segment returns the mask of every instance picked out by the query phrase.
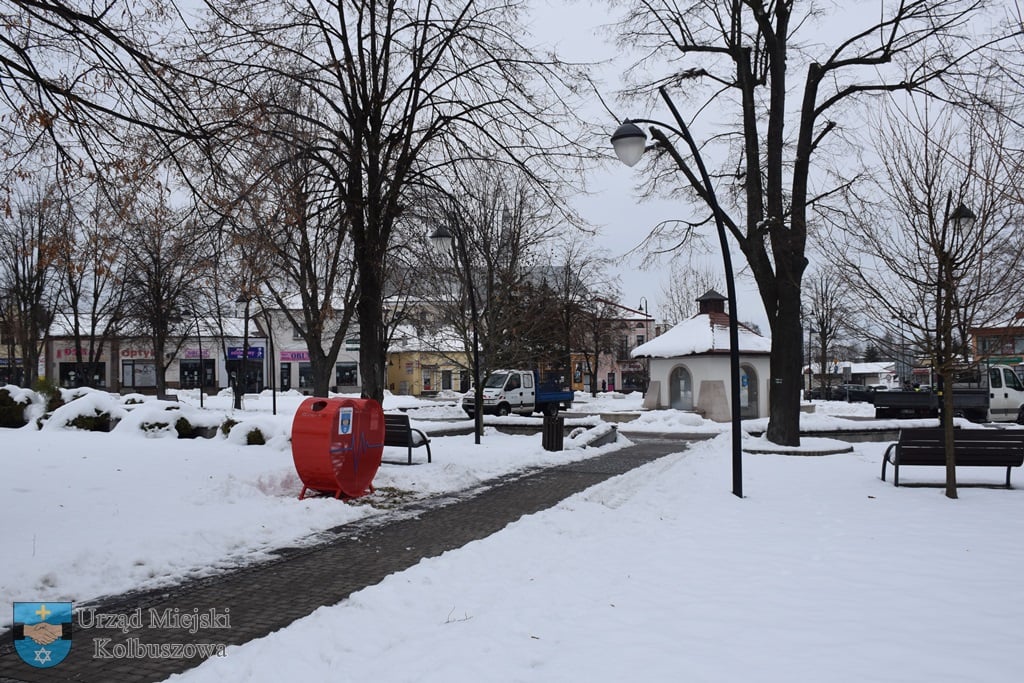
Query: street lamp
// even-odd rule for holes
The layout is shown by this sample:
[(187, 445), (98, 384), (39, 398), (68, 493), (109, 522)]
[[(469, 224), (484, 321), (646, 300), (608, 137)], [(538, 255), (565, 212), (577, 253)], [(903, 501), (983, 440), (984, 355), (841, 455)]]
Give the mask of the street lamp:
[[(952, 341), (950, 326), (951, 322), (952, 291), (953, 285), (952, 261), (945, 249), (950, 226), (958, 236), (961, 231), (970, 229), (977, 216), (961, 202), (951, 213), (952, 191), (948, 192), (945, 207), (940, 244), (938, 251), (936, 318), (936, 349), (934, 366), (937, 373), (935, 387), (939, 399), (938, 416), (940, 426), (944, 426), (944, 413), (943, 409), (945, 382), (945, 356), (949, 352)], [(946, 297), (942, 296), (946, 288)]]
[[(639, 309), (644, 315), (643, 325), (645, 341), (651, 340), (651, 331), (650, 327), (651, 321), (648, 302), (646, 298), (642, 296), (639, 305)], [(648, 358), (643, 358), (641, 362), (643, 370), (642, 385), (642, 389), (645, 397), (650, 384), (650, 367)]]
[(199, 348), (199, 399), (201, 409), (204, 405), (204, 399), (203, 392), (204, 388), (205, 370), (200, 322), (199, 315), (193, 306), (193, 314), (195, 319), (196, 327), (197, 340)]
[(818, 333), (812, 326), (808, 325), (807, 349), (808, 365), (807, 376), (808, 374), (808, 394), (813, 390), (813, 358), (812, 335)]
[[(635, 122), (652, 124), (650, 131), (654, 144), (668, 153), (692, 186), (697, 189), (713, 213), (722, 252), (729, 306), (730, 376), (732, 419), (732, 458), (733, 494), (742, 499), (742, 443), (740, 389), (740, 370), (738, 340), (737, 301), (734, 276), (722, 209), (718, 202), (712, 182), (696, 144), (675, 106), (662, 85), (659, 92), (672, 114), (678, 127), (674, 128), (656, 120), (638, 119), (624, 121), (611, 137), (611, 142), (620, 161), (631, 167), (636, 165), (647, 148), (647, 137)], [(696, 171), (689, 166), (658, 125), (678, 135), (686, 144), (692, 156)]]
[(454, 232), (444, 225), (440, 225), (429, 237), (437, 251), (452, 258), (461, 283), (464, 287), (469, 300), (472, 332), (472, 347), (474, 407), (474, 434), (475, 444), (480, 445), (483, 426), (482, 414), (483, 410), (483, 394), (480, 373), (478, 334), (479, 319), (476, 296), (472, 278), (471, 265), (463, 231), (452, 219)]

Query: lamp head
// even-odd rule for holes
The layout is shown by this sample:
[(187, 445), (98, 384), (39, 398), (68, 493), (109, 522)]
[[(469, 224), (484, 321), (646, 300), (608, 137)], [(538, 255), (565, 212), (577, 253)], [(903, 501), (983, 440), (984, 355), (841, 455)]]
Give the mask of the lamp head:
[(966, 229), (970, 228), (976, 218), (975, 214), (961, 202), (950, 216), (950, 220), (953, 224)]
[(627, 166), (633, 167), (638, 163), (646, 148), (647, 136), (637, 125), (626, 119), (616, 130), (610, 139), (617, 156)]
[(441, 253), (450, 253), (453, 247), (455, 237), (450, 230), (444, 225), (440, 225), (436, 229), (430, 236), (430, 239), (437, 251)]

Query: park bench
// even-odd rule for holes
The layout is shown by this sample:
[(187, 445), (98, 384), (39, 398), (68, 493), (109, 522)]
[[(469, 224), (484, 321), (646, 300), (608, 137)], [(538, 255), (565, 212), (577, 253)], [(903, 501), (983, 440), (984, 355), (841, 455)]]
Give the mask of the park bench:
[(426, 434), (418, 429), (411, 427), (409, 417), (405, 413), (397, 414), (384, 413), (385, 435), (384, 446), (403, 447), (408, 449), (408, 465), (412, 464), (413, 448), (425, 446), (427, 454), (427, 462), (432, 463), (430, 445), (430, 441)]
[[(1011, 467), (1020, 467), (1024, 461), (1024, 430), (964, 429), (954, 429), (954, 459), (956, 467), (1006, 467), (1006, 487), (1010, 488)], [(887, 447), (883, 457), (881, 479), (885, 481), (887, 463), (894, 465), (894, 485), (899, 487), (899, 471), (901, 466), (946, 466), (943, 428), (909, 428), (900, 430), (898, 441)]]

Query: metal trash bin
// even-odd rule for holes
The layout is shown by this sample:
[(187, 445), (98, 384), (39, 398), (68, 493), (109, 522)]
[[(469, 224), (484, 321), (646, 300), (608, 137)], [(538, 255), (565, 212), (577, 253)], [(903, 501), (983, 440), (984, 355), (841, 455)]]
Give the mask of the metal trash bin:
[(384, 420), (381, 405), (373, 399), (333, 398), (310, 397), (302, 402), (295, 414), (292, 425), (292, 453), (297, 473), (304, 486), (299, 498), (303, 500), (308, 490), (329, 494), (337, 498), (355, 498), (373, 492), (372, 481), (380, 465), (384, 445)]
[(564, 418), (560, 416), (544, 416), (543, 420), (542, 441), (542, 446), (544, 450), (551, 451), (559, 451), (563, 450), (564, 436)]

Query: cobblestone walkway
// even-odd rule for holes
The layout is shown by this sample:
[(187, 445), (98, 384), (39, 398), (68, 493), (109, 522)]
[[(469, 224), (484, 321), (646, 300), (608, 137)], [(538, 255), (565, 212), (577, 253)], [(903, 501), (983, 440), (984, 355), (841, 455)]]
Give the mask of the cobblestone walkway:
[[(491, 535), (522, 516), (552, 507), (562, 500), (593, 485), (685, 447), (679, 440), (650, 439), (621, 450), (582, 461), (500, 478), (473, 496), (431, 501), (334, 530), (331, 540), (309, 547), (282, 549), (276, 559), (214, 577), (156, 591), (119, 596), (94, 604), (97, 614), (124, 615), (124, 628), (81, 628), (76, 618), (71, 651), (60, 665), (44, 669), (30, 667), (14, 651), (11, 632), (0, 633), (0, 681), (7, 683), (45, 681), (78, 681), (101, 683), (157, 681), (200, 664), (202, 657), (173, 658), (174, 644), (181, 648), (177, 655), (187, 655), (201, 643), (232, 645), (246, 642), (285, 627), (319, 607), (334, 604), (357, 591), (422, 560)], [(208, 627), (194, 630), (172, 626), (175, 616), (207, 615)], [(161, 647), (160, 656), (149, 656), (146, 648)], [(129, 622), (137, 614), (142, 626)]]

